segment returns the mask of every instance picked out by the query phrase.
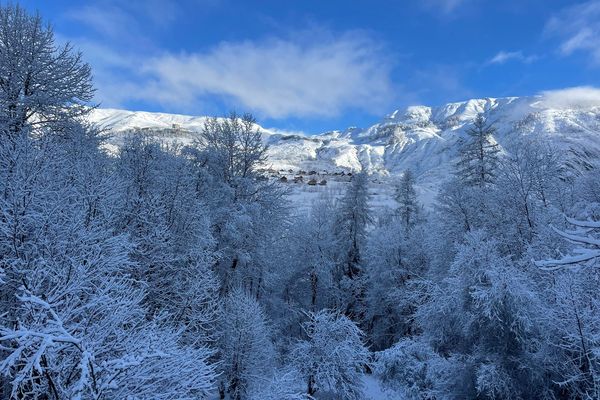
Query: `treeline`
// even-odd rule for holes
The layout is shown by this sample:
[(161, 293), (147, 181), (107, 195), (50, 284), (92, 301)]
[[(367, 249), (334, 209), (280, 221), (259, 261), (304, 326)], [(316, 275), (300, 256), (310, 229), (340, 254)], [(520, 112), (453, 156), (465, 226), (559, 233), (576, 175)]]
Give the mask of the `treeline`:
[(0, 7), (0, 399), (198, 399), (216, 397), (237, 399), (287, 400), (314, 398), (363, 399), (363, 374), (372, 374), (404, 398), (424, 399), (600, 398), (598, 354), (600, 335), (598, 272), (593, 266), (600, 252), (596, 231), (600, 217), (600, 173), (593, 168), (583, 174), (565, 168), (560, 152), (525, 136), (503, 151), (493, 140), (494, 128), (480, 115), (465, 137), (451, 180), (441, 189), (434, 208), (426, 211), (419, 202), (410, 170), (398, 182), (395, 208), (375, 215), (369, 207), (368, 176), (355, 173), (341, 199), (322, 197), (306, 215), (298, 215), (286, 199), (283, 185), (261, 179), (256, 169), (265, 162), (266, 150), (251, 114), (208, 120), (198, 141), (190, 146), (168, 145), (133, 134), (114, 156), (102, 150), (106, 134), (85, 122), (93, 92), (90, 68), (71, 46), (57, 47), (50, 27), (18, 7)]

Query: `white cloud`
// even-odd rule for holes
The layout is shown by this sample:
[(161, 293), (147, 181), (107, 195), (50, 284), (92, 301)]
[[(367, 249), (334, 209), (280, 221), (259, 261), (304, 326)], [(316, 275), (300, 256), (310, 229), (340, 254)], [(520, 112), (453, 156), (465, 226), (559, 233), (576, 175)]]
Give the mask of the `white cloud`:
[(510, 61), (516, 61), (528, 64), (538, 59), (538, 57), (534, 55), (530, 55), (528, 56), (524, 55), (522, 51), (516, 51), (510, 52), (504, 51), (500, 51), (488, 61), (488, 64), (503, 64)]
[(390, 64), (377, 43), (365, 35), (358, 33), (348, 33), (335, 38), (328, 34), (310, 35), (299, 35), (295, 40), (271, 39), (261, 41), (225, 42), (204, 53), (178, 54), (165, 54), (142, 62), (147, 96), (163, 104), (173, 104), (188, 108), (205, 97), (213, 95), (221, 96), (237, 105), (271, 118), (330, 116), (335, 116), (348, 109), (359, 109), (378, 113), (388, 105), (392, 95), (392, 85), (389, 77)]
[(598, 88), (587, 86), (582, 86), (555, 90), (545, 91), (540, 94), (542, 98), (542, 102), (545, 106), (553, 108), (564, 109), (600, 107), (600, 88)]
[(560, 38), (561, 42), (560, 49), (561, 54), (566, 55), (570, 55), (575, 52), (579, 51), (588, 52), (594, 64), (600, 64), (600, 0), (593, 0), (580, 4), (565, 9), (550, 19), (546, 25), (546, 33)]
[[(99, 5), (82, 6), (69, 11), (67, 18), (85, 24), (95, 34), (81, 38), (67, 38), (83, 50), (85, 59), (92, 65), (96, 85), (98, 89), (96, 98), (104, 107), (125, 107), (132, 102), (154, 103), (168, 110), (183, 112), (209, 112), (204, 108), (217, 100), (232, 108), (251, 111), (262, 117), (276, 118), (297, 117), (332, 117), (352, 109), (376, 113), (382, 113), (394, 97), (390, 77), (391, 63), (380, 44), (364, 32), (348, 32), (336, 35), (323, 29), (291, 33), (288, 38), (271, 38), (255, 41), (223, 42), (201, 52), (189, 53), (177, 53), (161, 51), (143, 35), (144, 25), (156, 17), (146, 9), (140, 9), (137, 15), (129, 8), (110, 0)], [(152, 0), (152, 4), (163, 4), (164, 0)], [(166, 14), (171, 15), (179, 10), (170, 10)]]
[[(148, 23), (152, 24), (158, 13), (171, 22), (172, 16), (182, 11), (161, 0), (149, 0), (148, 6), (136, 0), (142, 8), (111, 0), (105, 0), (100, 4), (82, 6), (72, 9), (66, 16), (73, 21), (85, 24), (94, 34), (83, 38), (68, 38), (84, 51), (84, 57), (92, 64), (97, 92), (97, 100), (105, 107), (125, 107), (132, 102), (154, 103), (168, 110), (187, 112), (207, 112), (205, 107), (216, 99), (229, 107), (251, 111), (262, 117), (275, 118), (298, 117), (333, 117), (349, 110), (358, 110), (376, 113), (384, 112), (394, 97), (390, 78), (391, 62), (378, 42), (365, 33), (356, 31), (337, 34), (318, 29), (300, 32), (291, 32), (289, 37), (237, 42), (223, 42), (201, 52), (189, 53), (166, 52), (156, 48), (143, 33)], [(218, 0), (201, 0), (210, 3)]]
[(97, 39), (83, 38), (59, 38), (64, 41), (68, 39), (83, 51), (85, 59), (92, 65), (95, 83), (98, 89), (96, 99), (103, 107), (126, 107), (132, 100), (161, 105), (164, 109), (181, 112), (210, 112), (206, 109), (217, 97), (232, 108), (251, 111), (262, 117), (275, 118), (298, 117), (332, 117), (353, 109), (380, 114), (385, 111), (395, 97), (390, 77), (391, 61), (380, 44), (361, 31), (336, 35), (320, 30), (312, 32), (297, 33), (290, 39), (273, 38), (257, 41), (223, 42), (204, 52), (190, 53), (160, 53), (154, 49), (145, 54), (142, 50), (133, 52), (131, 46), (112, 46)]
[(57, 43), (61, 44), (68, 42), (73, 43), (78, 50), (82, 51), (84, 60), (92, 66), (92, 72), (94, 85), (97, 89), (94, 101), (101, 102), (101, 106), (110, 107), (122, 107), (127, 100), (138, 98), (135, 95), (142, 93), (142, 88), (137, 85), (137, 79), (134, 71), (139, 67), (139, 59), (135, 55), (124, 52), (97, 41), (84, 38), (76, 38), (66, 37), (60, 34), (56, 34)]

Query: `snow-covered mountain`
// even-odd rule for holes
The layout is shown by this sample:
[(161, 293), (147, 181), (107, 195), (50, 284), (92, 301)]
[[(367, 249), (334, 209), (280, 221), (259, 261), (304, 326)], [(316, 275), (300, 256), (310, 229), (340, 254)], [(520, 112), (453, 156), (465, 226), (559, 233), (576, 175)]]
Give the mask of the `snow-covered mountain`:
[[(496, 141), (505, 148), (514, 138), (525, 136), (542, 140), (569, 154), (574, 166), (584, 166), (594, 158), (600, 157), (600, 105), (582, 101), (579, 106), (575, 98), (565, 104), (551, 100), (543, 96), (475, 99), (462, 102), (452, 103), (437, 107), (415, 106), (393, 112), (374, 125), (365, 129), (352, 128), (315, 135), (290, 134), (260, 127), (269, 146), (269, 159), (267, 167), (275, 171), (315, 171), (330, 174), (364, 169), (374, 174), (394, 177), (409, 167), (413, 170), (421, 187), (433, 190), (450, 173), (458, 148), (458, 142), (477, 114), (482, 112), (497, 128)], [(201, 131), (205, 118), (170, 114), (103, 109), (96, 109), (91, 116), (91, 120), (114, 134), (110, 144), (119, 146), (124, 133), (133, 132), (160, 136), (166, 140), (191, 141)]]

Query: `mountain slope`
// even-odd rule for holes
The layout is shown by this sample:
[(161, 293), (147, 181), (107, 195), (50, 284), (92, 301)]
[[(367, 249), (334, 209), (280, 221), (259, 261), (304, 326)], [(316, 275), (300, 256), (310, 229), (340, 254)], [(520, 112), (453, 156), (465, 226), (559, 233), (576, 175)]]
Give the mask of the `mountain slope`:
[[(459, 146), (459, 142), (477, 114), (482, 113), (497, 126), (496, 141), (505, 148), (513, 139), (528, 137), (546, 142), (569, 155), (571, 164), (576, 167), (584, 166), (593, 159), (600, 157), (600, 104), (586, 104), (576, 107), (577, 101), (570, 101), (568, 107), (557, 105), (542, 96), (524, 97), (474, 99), (462, 102), (451, 103), (438, 107), (414, 106), (393, 112), (374, 125), (364, 129), (354, 128), (311, 136), (303, 135), (292, 135), (260, 127), (265, 141), (270, 145), (268, 167), (273, 170), (314, 171), (330, 174), (336, 172), (366, 169), (370, 173), (382, 176), (396, 176), (406, 169), (411, 167), (421, 186), (433, 189), (450, 174)], [(90, 119), (114, 134), (110, 142), (118, 147), (125, 132), (156, 135), (170, 141), (175, 140), (189, 143), (201, 131), (205, 118), (170, 114), (125, 111), (121, 110), (99, 109), (93, 112)]]

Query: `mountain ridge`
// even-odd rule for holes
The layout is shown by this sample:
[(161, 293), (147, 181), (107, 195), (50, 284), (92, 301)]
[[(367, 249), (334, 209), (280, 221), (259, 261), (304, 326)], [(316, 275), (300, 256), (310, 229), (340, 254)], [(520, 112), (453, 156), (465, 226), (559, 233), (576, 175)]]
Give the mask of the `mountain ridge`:
[[(272, 170), (313, 170), (325, 173), (346, 172), (362, 170), (382, 176), (395, 177), (408, 168), (416, 174), (418, 184), (435, 187), (449, 176), (456, 158), (460, 140), (466, 136), (466, 131), (478, 113), (482, 113), (497, 129), (494, 139), (504, 148), (517, 139), (527, 138), (539, 140), (575, 156), (574, 164), (590, 162), (592, 158), (600, 157), (600, 103), (585, 101), (579, 107), (577, 97), (564, 102), (567, 106), (541, 95), (536, 96), (470, 99), (434, 107), (418, 105), (396, 110), (383, 117), (378, 123), (366, 128), (350, 128), (313, 135), (286, 132), (257, 126), (269, 147), (267, 167)], [(125, 132), (159, 134), (164, 140), (188, 142), (200, 133), (206, 117), (107, 109), (98, 109), (91, 112), (90, 121), (112, 133), (110, 145), (118, 147)]]

